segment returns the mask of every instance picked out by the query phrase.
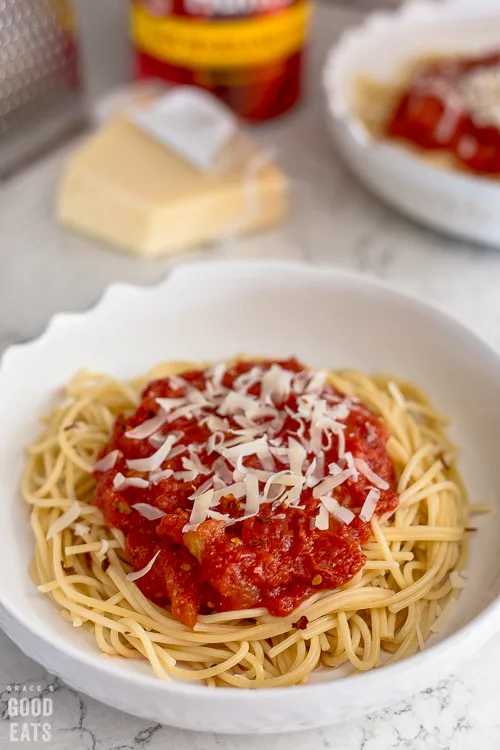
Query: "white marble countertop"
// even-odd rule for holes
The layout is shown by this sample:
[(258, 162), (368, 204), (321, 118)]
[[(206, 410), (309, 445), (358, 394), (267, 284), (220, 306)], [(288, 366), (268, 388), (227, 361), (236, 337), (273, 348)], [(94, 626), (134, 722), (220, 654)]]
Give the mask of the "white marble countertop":
[[(401, 218), (372, 198), (344, 169), (328, 138), (323, 121), (319, 82), (320, 65), (327, 47), (345, 26), (358, 20), (360, 15), (343, 7), (320, 7), (316, 17), (308, 99), (300, 110), (278, 122), (258, 128), (255, 133), (263, 143), (276, 149), (277, 157), (291, 177), (293, 207), (285, 224), (270, 232), (191, 254), (181, 260), (206, 256), (303, 258), (312, 262), (356, 269), (387, 279), (390, 283), (441, 304), (500, 350), (500, 254), (434, 234)], [(113, 710), (64, 686), (24, 655), (0, 633), (0, 748), (15, 747), (7, 714), (7, 698), (15, 686), (39, 686), (54, 698), (51, 741), (25, 742), (25, 747), (82, 750), (153, 750), (169, 747), (179, 750), (224, 750), (236, 747), (246, 750), (289, 750), (330, 748), (334, 750), (462, 750), (476, 746), (487, 750), (500, 747), (500, 716), (497, 697), (500, 691), (500, 635), (449, 679), (397, 707), (343, 725), (304, 734), (269, 737), (233, 737), (196, 734), (154, 725)], [(122, 280), (145, 284), (159, 280), (180, 257), (152, 262), (134, 260), (62, 231), (52, 219), (54, 190), (69, 144), (0, 187), (0, 349), (40, 334), (52, 314), (61, 310), (82, 310), (94, 304), (109, 282)], [(117, 74), (106, 66), (105, 85), (116, 82)], [(105, 86), (101, 78), (96, 91)], [(87, 5), (97, 9), (96, 0)]]

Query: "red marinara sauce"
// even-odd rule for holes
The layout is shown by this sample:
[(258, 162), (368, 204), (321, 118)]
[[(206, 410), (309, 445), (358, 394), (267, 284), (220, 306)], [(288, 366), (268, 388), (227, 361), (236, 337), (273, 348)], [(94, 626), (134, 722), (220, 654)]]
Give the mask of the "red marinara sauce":
[(405, 140), (425, 150), (445, 150), (451, 153), (459, 166), (479, 174), (493, 175), (500, 173), (500, 123), (499, 108), (500, 86), (500, 51), (472, 58), (453, 58), (421, 65), (410, 84), (402, 93), (394, 110), (386, 124), (386, 134), (391, 137)]
[[(151, 382), (143, 392), (141, 404), (132, 416), (119, 415), (110, 440), (101, 455), (116, 449), (121, 452), (113, 468), (96, 472), (95, 504), (102, 510), (107, 525), (121, 530), (126, 538), (126, 554), (135, 571), (143, 569), (159, 551), (151, 570), (136, 581), (143, 594), (161, 606), (171, 605), (175, 618), (192, 627), (198, 614), (266, 606), (273, 615), (286, 616), (315, 591), (336, 588), (350, 580), (366, 562), (360, 544), (370, 537), (370, 526), (358, 517), (372, 483), (363, 475), (353, 476), (332, 492), (339, 503), (356, 515), (348, 526), (330, 515), (328, 530), (315, 528), (320, 501), (313, 496), (313, 487), (303, 487), (298, 507), (287, 507), (278, 501), (261, 504), (257, 515), (229, 525), (224, 520), (206, 519), (194, 530), (182, 531), (189, 522), (193, 504), (192, 493), (220, 472), (221, 454), (206, 444), (213, 433), (205, 421), (208, 414), (221, 418), (220, 403), (226, 396), (214, 396), (214, 368), (187, 372)], [(253, 419), (262, 427), (256, 435), (271, 434), (273, 472), (291, 468), (283, 453), (291, 437), (309, 447), (311, 420), (296, 418), (302, 401), (320, 398), (325, 405), (348, 404), (348, 414), (344, 419), (345, 451), (362, 460), (391, 488), (381, 491), (376, 508), (377, 515), (397, 508), (398, 496), (394, 490), (395, 471), (386, 449), (389, 434), (384, 424), (362, 402), (344, 396), (329, 385), (321, 385), (314, 396), (303, 395), (314, 374), (294, 359), (276, 362), (238, 362), (219, 373), (215, 391), (227, 395), (246, 377), (249, 384), (243, 391), (248, 397), (260, 397), (262, 377), (274, 365), (291, 374), (290, 392), (259, 401), (261, 414)], [(131, 439), (126, 432), (159, 414), (158, 398), (184, 399), (188, 393), (201, 403), (200, 392), (209, 402), (192, 415), (170, 413), (173, 421), (165, 423), (153, 440), (155, 445), (162, 444), (159, 435), (177, 434), (174, 454), (162, 463), (161, 470), (174, 470), (174, 474), (146, 487), (115, 487), (117, 474), (148, 479), (148, 474), (127, 469), (127, 460), (151, 456), (156, 450), (150, 439)], [(328, 478), (330, 463), (346, 464), (339, 456), (337, 436), (322, 434), (324, 466), (319, 472)], [(212, 509), (233, 519), (243, 516), (245, 498), (237, 499), (229, 493)], [(233, 440), (244, 419), (243, 411), (237, 409), (224, 417), (229, 427), (217, 437), (217, 442)], [(159, 520), (147, 520), (133, 506), (137, 503), (148, 503), (166, 514)], [(206, 472), (187, 482), (184, 473), (193, 458)], [(263, 466), (256, 453), (244, 457), (243, 466), (257, 469)], [(264, 414), (266, 405), (279, 412), (271, 433), (268, 428), (273, 420)], [(303, 469), (316, 457), (308, 448)], [(236, 467), (225, 458), (228, 473)], [(260, 494), (265, 490), (264, 482), (259, 482)], [(257, 371), (258, 381), (250, 382)]]

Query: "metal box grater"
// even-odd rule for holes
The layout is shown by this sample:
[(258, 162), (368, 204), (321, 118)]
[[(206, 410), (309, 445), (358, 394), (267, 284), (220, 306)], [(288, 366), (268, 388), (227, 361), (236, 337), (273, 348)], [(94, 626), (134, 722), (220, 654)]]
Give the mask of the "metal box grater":
[(71, 0), (0, 0), (0, 179), (5, 177), (20, 164), (56, 142), (64, 135), (84, 122), (85, 114), (83, 94), (80, 84), (77, 41)]

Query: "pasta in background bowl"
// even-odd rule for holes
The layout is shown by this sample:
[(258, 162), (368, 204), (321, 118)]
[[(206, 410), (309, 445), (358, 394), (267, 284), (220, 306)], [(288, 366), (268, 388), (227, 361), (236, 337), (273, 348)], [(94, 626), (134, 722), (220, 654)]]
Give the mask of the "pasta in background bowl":
[(380, 138), (379, 128), (396, 104), (400, 85), (406, 87), (406, 77), (417, 61), (437, 59), (478, 58), (491, 52), (497, 46), (500, 30), (500, 14), (496, 0), (473, 2), (469, 0), (416, 0), (403, 3), (393, 12), (372, 12), (356, 27), (347, 29), (328, 54), (323, 73), (323, 84), (328, 129), (339, 146), (339, 154), (364, 184), (376, 195), (405, 214), (424, 224), (461, 238), (500, 248), (500, 223), (497, 209), (500, 191), (500, 184), (495, 176), (450, 168), (449, 154), (443, 150), (424, 151), (400, 140)]
[[(4, 356), (0, 376), (3, 421), (1, 463), (4, 495), (0, 510), (7, 564), (0, 574), (0, 623), (25, 652), (75, 687), (108, 704), (137, 715), (179, 727), (220, 732), (282, 732), (334, 723), (378, 708), (428, 685), (453, 669), (460, 659), (476, 650), (498, 628), (500, 587), (496, 543), (499, 530), (495, 502), (500, 477), (495, 440), (500, 427), (500, 362), (496, 354), (472, 334), (443, 313), (364, 277), (291, 263), (266, 262), (193, 264), (178, 269), (157, 287), (144, 289), (120, 285), (112, 286), (96, 309), (82, 315), (57, 315), (45, 334), (33, 343), (11, 348)], [(27, 572), (35, 551), (27, 508), (19, 496), (26, 447), (38, 434), (37, 418), (61, 399), (61, 388), (81, 369), (107, 373), (121, 381), (136, 377), (165, 360), (204, 362), (228, 359), (240, 350), (271, 359), (285, 359), (293, 353), (312, 367), (380, 373), (420, 386), (435, 406), (451, 418), (450, 438), (459, 448), (459, 467), (472, 503), (489, 504), (494, 508), (489, 518), (473, 517), (466, 584), (443, 629), (428, 639), (425, 650), (395, 664), (347, 676), (345, 668), (315, 670), (307, 684), (263, 690), (238, 690), (157, 679), (146, 659), (103, 658), (91, 632), (62, 619), (54, 605), (35, 588)], [(385, 389), (388, 381), (383, 378), (375, 382)]]

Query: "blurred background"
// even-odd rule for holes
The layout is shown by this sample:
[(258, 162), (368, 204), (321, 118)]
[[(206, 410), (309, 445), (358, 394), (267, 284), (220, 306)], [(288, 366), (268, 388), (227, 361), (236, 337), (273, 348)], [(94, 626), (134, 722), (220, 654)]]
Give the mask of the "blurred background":
[[(365, 190), (344, 165), (328, 131), (322, 76), (325, 60), (345, 32), (360, 25), (370, 12), (395, 10), (401, 4), (395, 0), (319, 0), (312, 6), (300, 0), (63, 0), (0, 0), (0, 348), (39, 335), (52, 315), (62, 310), (83, 310), (95, 303), (109, 283), (116, 281), (151, 283), (161, 278), (174, 263), (204, 257), (272, 257), (307, 260), (362, 270), (393, 280), (398, 285), (448, 306), (465, 318), (472, 313), (488, 333), (495, 313), (495, 289), (469, 296), (471, 282), (478, 288), (500, 274), (496, 255), (423, 228), (401, 217)], [(228, 155), (225, 176), (200, 173), (168, 146), (161, 151), (162, 177), (151, 179), (165, 187), (160, 201), (168, 208), (179, 191), (189, 216), (191, 196), (200, 194), (212, 201), (216, 182), (220, 223), (198, 231), (194, 220), (176, 228), (174, 245), (162, 253), (165, 230), (153, 249), (144, 247), (144, 231), (132, 240), (116, 204), (116, 181), (126, 182), (128, 206), (135, 205), (148, 188), (149, 174), (159, 170), (150, 133), (121, 132), (118, 138), (110, 134), (110, 117), (124, 110), (139, 90), (148, 92), (149, 81), (160, 78), (167, 87), (172, 83), (195, 83), (216, 94), (234, 110), (239, 147)], [(230, 54), (218, 47), (216, 60), (202, 37), (195, 37), (195, 58), (186, 57), (186, 7), (196, 23), (206, 22), (216, 35), (222, 22), (242, 24)], [(262, 202), (270, 208), (256, 233), (256, 218), (240, 200), (254, 171)], [(239, 40), (255, 41), (252, 33), (271, 17), (273, 36), (257, 37), (257, 63)], [(113, 152), (113, 189), (103, 189), (103, 171)], [(137, 148), (148, 155), (133, 162), (143, 172), (124, 178), (123, 169), (133, 169), (131, 153)], [(90, 163), (84, 149), (97, 149)], [(241, 217), (248, 225), (240, 237)], [(190, 142), (203, 143), (199, 134)]]
[[(326, 58), (347, 30), (359, 26), (370, 12), (397, 10), (398, 0), (318, 0), (313, 7), (303, 0), (0, 0), (0, 322), (0, 348), (39, 335), (54, 312), (86, 309), (100, 297), (107, 284), (119, 280), (150, 284), (162, 277), (174, 263), (204, 257), (261, 257), (298, 258), (366, 271), (392, 280), (398, 285), (450, 307), (465, 319), (473, 314), (488, 336), (496, 314), (496, 292), (491, 282), (484, 291), (482, 283), (500, 277), (497, 255), (463, 240), (440, 235), (407, 220), (372, 196), (348, 171), (328, 131), (322, 76)], [(173, 83), (193, 83), (220, 97), (234, 112), (239, 148), (227, 152), (225, 175), (200, 173), (172, 147), (172, 133), (163, 132), (162, 175), (159, 179), (151, 118), (148, 131), (111, 133), (110, 118), (126, 109), (139, 91), (154, 99), (149, 84), (160, 79), (167, 88)], [(126, 184), (128, 206), (135, 205), (149, 188), (149, 163), (152, 183), (164, 185), (160, 203), (169, 209), (178, 193), (189, 216), (191, 196), (202, 195), (209, 202), (218, 188), (219, 223), (199, 229), (195, 220), (176, 228), (173, 245), (162, 247), (167, 231), (147, 248), (143, 229), (126, 228), (117, 202), (117, 183)], [(260, 223), (240, 198), (253, 172), (258, 195), (269, 210)], [(230, 24), (229, 48), (227, 34), (210, 47), (225, 22)], [(103, 173), (112, 159), (113, 169), (104, 189)], [(199, 133), (186, 141), (205, 143)], [(150, 204), (146, 224), (155, 217)], [(472, 284), (481, 294), (469, 294)]]
[[(80, 170), (79, 153), (119, 110), (127, 104), (132, 82), (145, 84), (157, 71), (155, 53), (142, 55), (131, 29), (133, 11), (146, 10), (153, 23), (183, 8), (179, 0), (174, 5), (144, 1), (117, 0), (0, 0), (0, 322), (0, 351), (7, 345), (39, 335), (54, 312), (85, 309), (98, 299), (108, 283), (121, 280), (147, 284), (160, 279), (174, 262), (202, 257), (244, 257), (319, 258), (325, 255), (339, 265), (352, 265), (352, 243), (363, 242), (367, 223), (379, 223), (380, 208), (360, 191), (361, 203), (348, 197), (355, 188), (338, 161), (325, 126), (325, 105), (321, 90), (321, 72), (327, 52), (346, 28), (360, 23), (369, 9), (393, 7), (394, 3), (353, 0), (317, 2), (309, 24), (304, 21), (304, 2), (269, 0), (285, 12), (292, 11), (290, 34), (286, 26), (272, 52), (279, 60), (274, 65), (243, 65), (235, 80), (232, 67), (221, 60), (226, 71), (222, 86), (215, 85), (210, 65), (201, 65), (199, 80), (229, 103), (237, 111), (256, 116), (238, 121), (238, 131), (277, 165), (263, 189), (277, 195), (286, 182), (288, 210), (277, 205), (265, 231), (236, 238), (233, 231), (209, 242), (190, 237), (191, 253), (183, 253), (184, 242), (172, 253), (147, 260), (129, 250), (126, 255), (116, 251), (116, 243), (69, 226), (58, 217), (58, 202), (65, 191), (64, 176), (71, 169)], [(167, 83), (184, 79), (190, 60), (167, 70)], [(208, 196), (212, 186), (191, 174), (187, 192), (206, 191)], [(252, 110), (255, 99), (262, 100), (261, 80), (272, 90), (262, 111)], [(234, 170), (239, 190), (250, 166), (243, 160)], [(165, 166), (169, 193), (176, 193), (176, 169)], [(235, 205), (225, 220), (228, 227), (239, 222)], [(91, 175), (99, 179), (103, 160), (99, 157)], [(222, 20), (234, 10), (222, 0)], [(273, 108), (284, 111), (282, 116), (272, 118)], [(206, 17), (206, 7), (192, 11)], [(130, 149), (120, 146), (125, 161)], [(273, 96), (277, 88), (284, 96)]]
[[(96, 0), (76, 0), (76, 7), (80, 18), (83, 49), (84, 66), (89, 94), (93, 96), (100, 94), (111, 86), (127, 80), (132, 72), (132, 51), (128, 33), (129, 11), (126, 0), (107, 0), (103, 2)], [(400, 0), (322, 0), (327, 7), (338, 9), (340, 21), (342, 16), (352, 14), (357, 17), (375, 9), (394, 8), (400, 4)], [(106, 63), (104, 71), (98, 62), (99, 58)], [(312, 35), (312, 44), (316, 43)]]

